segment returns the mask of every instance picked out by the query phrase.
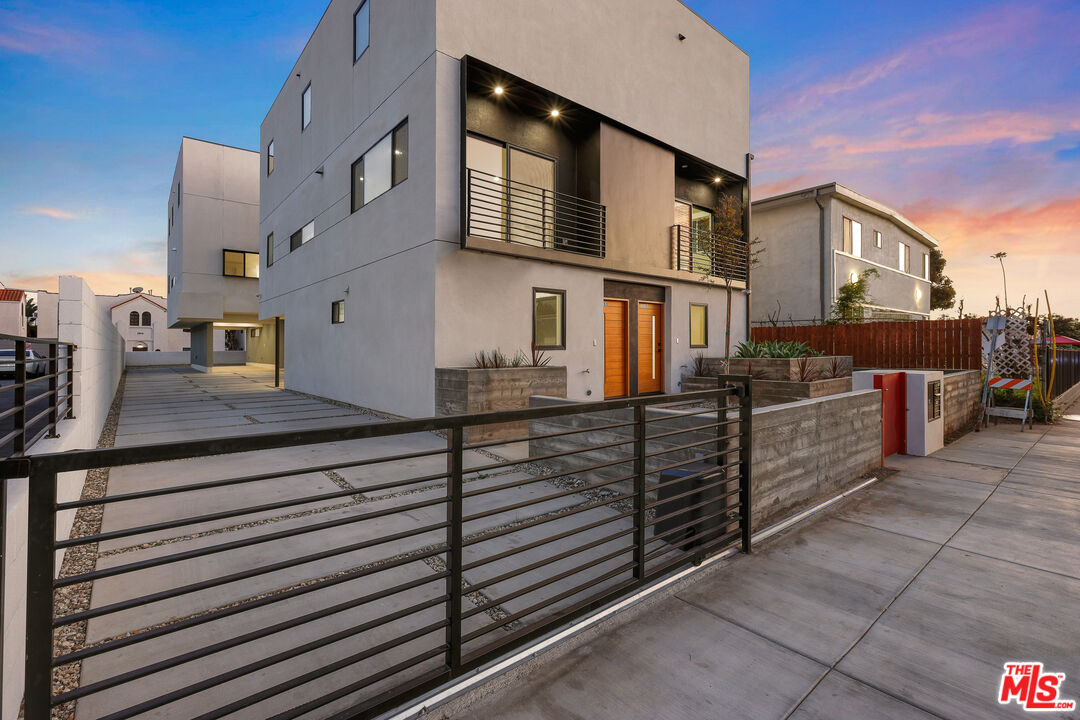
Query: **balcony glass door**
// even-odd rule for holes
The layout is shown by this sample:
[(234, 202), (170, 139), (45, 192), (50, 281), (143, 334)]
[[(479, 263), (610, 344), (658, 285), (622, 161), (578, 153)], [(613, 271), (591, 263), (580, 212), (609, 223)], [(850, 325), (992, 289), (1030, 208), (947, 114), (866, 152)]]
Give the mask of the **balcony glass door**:
[(553, 243), (555, 215), (554, 209), (555, 173), (555, 160), (511, 147), (509, 151), (509, 176), (510, 180), (509, 203), (509, 241), (543, 247), (551, 247)]
[(689, 270), (694, 273), (711, 274), (712, 267), (711, 256), (711, 244), (710, 233), (712, 232), (713, 216), (710, 211), (679, 201), (674, 201), (675, 225), (687, 228), (686, 237), (687, 246), (678, 249), (680, 253), (687, 253), (689, 257)]

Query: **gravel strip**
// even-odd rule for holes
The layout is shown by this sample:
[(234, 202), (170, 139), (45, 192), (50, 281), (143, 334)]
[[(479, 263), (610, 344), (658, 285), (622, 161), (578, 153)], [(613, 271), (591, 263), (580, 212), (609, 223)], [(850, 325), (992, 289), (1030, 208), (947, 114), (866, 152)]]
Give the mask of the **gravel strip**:
[[(57, 589), (54, 593), (54, 618), (89, 609), (93, 584), (88, 582)], [(97, 542), (66, 549), (59, 574), (61, 578), (93, 571), (96, 567), (98, 552)], [(53, 633), (53, 655), (64, 654), (83, 647), (86, 637), (86, 620), (55, 629)], [(126, 369), (122, 375), (97, 444), (98, 448), (113, 447), (127, 378)], [(81, 507), (77, 510), (70, 536), (74, 538), (100, 533), (104, 505)], [(80, 661), (53, 669), (53, 693), (57, 694), (75, 689), (79, 686), (82, 666)], [(88, 470), (81, 496), (82, 500), (103, 498), (106, 494), (109, 476), (109, 467)], [(52, 720), (75, 720), (75, 700), (53, 708), (51, 714)]]

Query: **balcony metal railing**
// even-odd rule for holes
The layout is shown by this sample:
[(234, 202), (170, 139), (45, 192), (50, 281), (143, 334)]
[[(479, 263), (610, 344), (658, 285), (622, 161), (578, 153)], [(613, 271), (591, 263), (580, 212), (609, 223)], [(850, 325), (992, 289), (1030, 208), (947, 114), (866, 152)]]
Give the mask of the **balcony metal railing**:
[(673, 263), (674, 269), (690, 272), (701, 275), (742, 282), (748, 281), (750, 256), (749, 244), (743, 239), (734, 241), (721, 238), (716, 233), (696, 229), (681, 225), (672, 225)]
[[(12, 375), (11, 384), (0, 383), (0, 459), (11, 455), (21, 455), (40, 438), (54, 433), (60, 419), (73, 417), (73, 356), (76, 346), (53, 339), (42, 339), (0, 334), (0, 349), (13, 351), (13, 356), (0, 355), (0, 376)], [(32, 346), (45, 350), (45, 355), (38, 357), (26, 357)]]
[(466, 231), (468, 236), (484, 238), (599, 257), (605, 257), (606, 209), (603, 204), (566, 194), (491, 175), (474, 169), (467, 169), (467, 204)]

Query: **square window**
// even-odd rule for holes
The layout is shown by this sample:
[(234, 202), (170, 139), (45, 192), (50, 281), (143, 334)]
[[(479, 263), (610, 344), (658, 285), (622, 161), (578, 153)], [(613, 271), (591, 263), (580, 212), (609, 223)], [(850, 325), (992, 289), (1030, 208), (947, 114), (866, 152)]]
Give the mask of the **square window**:
[(272, 139), (267, 146), (267, 175), (269, 176), (274, 171), (275, 157), (275, 145)]
[(223, 275), (230, 277), (243, 277), (244, 273), (244, 253), (237, 251), (224, 250), (224, 266)]
[(559, 290), (534, 289), (533, 316), (533, 344), (537, 349), (554, 350), (565, 350), (565, 291)]
[(345, 309), (344, 300), (340, 300), (336, 301), (333, 301), (331, 305), (331, 324), (339, 324), (344, 323), (345, 315)]
[(708, 307), (704, 304), (690, 303), (690, 346), (693, 348), (703, 348), (708, 346), (707, 321), (707, 315)]
[(359, 59), (367, 48), (369, 43), (370, 3), (366, 0), (364, 0), (354, 14), (354, 62)]
[(302, 99), (302, 130), (307, 128), (310, 123), (311, 119), (311, 86), (310, 82), (303, 92)]

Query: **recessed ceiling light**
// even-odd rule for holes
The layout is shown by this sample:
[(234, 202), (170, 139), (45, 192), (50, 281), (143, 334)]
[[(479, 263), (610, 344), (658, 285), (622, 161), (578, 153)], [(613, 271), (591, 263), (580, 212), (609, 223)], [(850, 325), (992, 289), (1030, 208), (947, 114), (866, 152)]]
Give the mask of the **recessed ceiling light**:
[(494, 94), (498, 95), (502, 95), (504, 92), (504, 88), (501, 86), (495, 86), (494, 89)]
[(722, 182), (722, 178), (720, 177), (714, 177), (713, 183), (720, 183)]
[(552, 117), (559, 117), (560, 113), (561, 112), (557, 109), (552, 109), (550, 113)]

